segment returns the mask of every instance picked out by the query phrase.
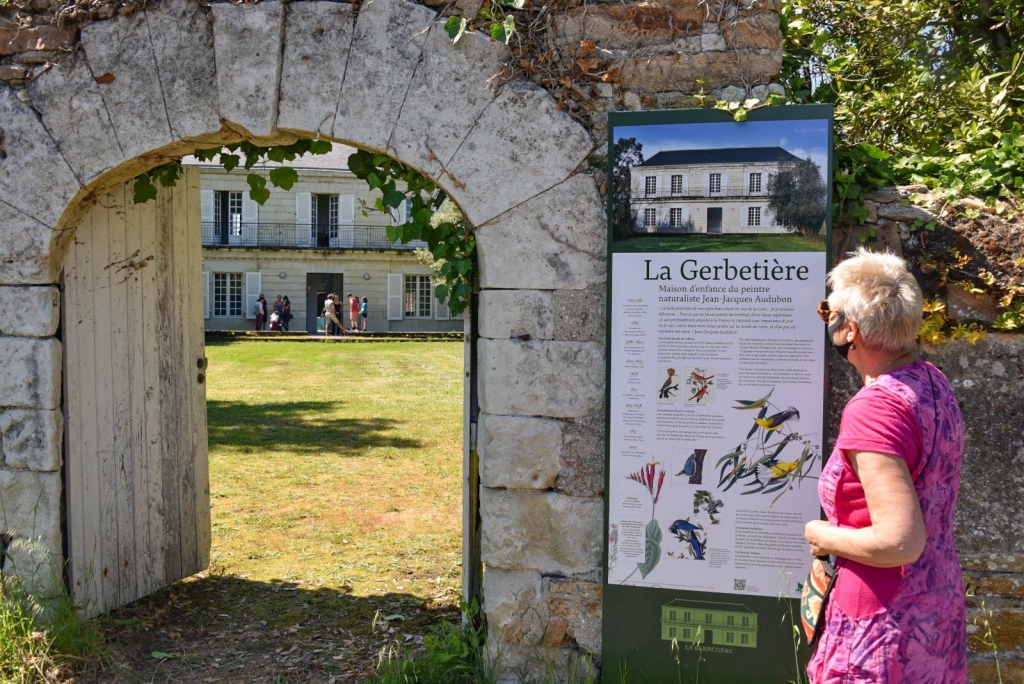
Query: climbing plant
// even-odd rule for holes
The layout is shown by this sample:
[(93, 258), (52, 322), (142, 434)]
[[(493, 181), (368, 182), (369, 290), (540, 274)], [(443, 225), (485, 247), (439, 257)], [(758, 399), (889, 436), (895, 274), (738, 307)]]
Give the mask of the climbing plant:
[[(372, 204), (364, 203), (362, 209), (364, 216), (375, 211), (393, 216), (406, 201), (410, 209), (403, 224), (387, 226), (387, 237), (394, 243), (407, 243), (417, 240), (424, 241), (438, 267), (439, 276), (434, 293), (436, 298), (448, 305), (452, 313), (457, 315), (465, 311), (476, 288), (474, 261), (475, 241), (468, 224), (457, 209), (435, 216), (447, 199), (447, 195), (429, 178), (387, 156), (359, 150), (348, 158), (349, 171), (367, 183), (370, 189), (381, 193)], [(195, 151), (194, 156), (200, 161), (215, 162), (230, 172), (240, 167), (249, 172), (246, 177), (250, 198), (262, 206), (271, 195), (267, 184), (289, 191), (298, 179), (298, 172), (287, 164), (306, 154), (322, 155), (332, 151), (331, 143), (324, 140), (301, 140), (290, 145), (264, 147), (242, 142), (223, 147)], [(134, 203), (145, 202), (157, 198), (157, 184), (166, 187), (174, 186), (182, 174), (181, 160), (175, 160), (154, 168), (136, 177), (133, 186)], [(282, 164), (271, 169), (266, 177), (251, 170), (267, 160)]]

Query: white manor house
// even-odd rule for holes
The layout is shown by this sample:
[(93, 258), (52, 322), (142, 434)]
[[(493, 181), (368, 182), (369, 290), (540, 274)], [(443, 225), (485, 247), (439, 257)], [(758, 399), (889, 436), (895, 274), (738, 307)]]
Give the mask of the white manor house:
[(798, 157), (778, 146), (712, 149), (670, 150), (659, 151), (649, 159), (631, 169), (631, 211), (635, 217), (635, 230), (640, 233), (737, 233), (758, 234), (787, 232), (786, 226), (778, 224), (768, 206), (769, 177), (777, 173), (781, 164), (799, 162)]

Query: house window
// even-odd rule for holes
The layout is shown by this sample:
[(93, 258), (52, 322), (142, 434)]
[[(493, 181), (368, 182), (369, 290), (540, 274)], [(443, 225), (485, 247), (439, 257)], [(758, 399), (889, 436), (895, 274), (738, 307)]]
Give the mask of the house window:
[(740, 637), (740, 643), (745, 645), (749, 643), (749, 635), (747, 634), (741, 634)]
[(714, 194), (721, 193), (722, 187), (721, 189), (722, 173), (711, 173), (709, 176), (709, 194)]
[(645, 177), (645, 196), (655, 196), (657, 189), (657, 178), (653, 176)]
[(656, 209), (645, 209), (643, 223), (644, 227), (655, 227), (657, 222), (656, 217)]
[(239, 236), (243, 233), (241, 229), (242, 217), (242, 192), (216, 191), (214, 195), (214, 214), (215, 220), (214, 235), (219, 239), (225, 232), (231, 236)]
[(726, 635), (726, 643), (734, 643), (734, 634), (731, 632), (727, 632)]
[(749, 627), (750, 625), (750, 618), (748, 617), (742, 617), (741, 623), (743, 628), (744, 627)]
[(432, 283), (429, 276), (405, 276), (404, 318), (431, 318)]
[(727, 616), (726, 625), (729, 626), (734, 626), (734, 616), (730, 615)]
[(692, 637), (690, 629), (684, 629), (682, 637), (684, 640), (688, 640)]
[(673, 610), (669, 612), (669, 619), (672, 621), (676, 621), (677, 612)]
[(713, 615), (709, 613), (705, 614), (705, 623), (710, 625), (713, 621)]
[(748, 226), (761, 226), (761, 207), (748, 207)]
[(691, 620), (691, 613), (689, 612), (684, 612), (683, 617), (683, 621), (686, 622), (690, 622)]
[(668, 629), (670, 639), (671, 638), (675, 638), (677, 635), (677, 629), (674, 627), (669, 627), (669, 631)]
[(671, 193), (674, 195), (683, 194), (683, 175), (671, 175)]
[(241, 317), (243, 313), (243, 273), (213, 273), (213, 317)]
[(334, 239), (339, 238), (339, 197), (335, 194), (311, 194), (310, 199), (310, 205), (313, 243), (319, 246), (328, 246), (329, 242), (325, 243), (323, 238)]
[(682, 208), (670, 208), (670, 227), (682, 227), (683, 223), (683, 212)]
[(753, 194), (761, 192), (762, 182), (762, 173), (749, 173), (749, 193)]

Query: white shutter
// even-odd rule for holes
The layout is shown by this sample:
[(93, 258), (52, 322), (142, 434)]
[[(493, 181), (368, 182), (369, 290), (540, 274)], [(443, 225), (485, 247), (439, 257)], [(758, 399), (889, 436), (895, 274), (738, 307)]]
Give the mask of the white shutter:
[(686, 195), (688, 192), (688, 184), (689, 174), (685, 174), (682, 178), (682, 194)]
[(315, 233), (312, 226), (312, 198), (311, 193), (305, 192), (298, 192), (296, 195), (296, 211), (295, 209), (296, 223), (297, 239), (302, 241), (301, 235), (305, 234), (308, 238), (308, 245), (315, 246), (316, 242)]
[(201, 222), (206, 223), (213, 223), (216, 219), (214, 213), (214, 191), (212, 190), (203, 189), (201, 192)]
[(403, 319), (404, 274), (388, 274), (387, 281), (387, 320), (391, 321)]
[(728, 184), (728, 174), (723, 172), (721, 175), (721, 194), (725, 195), (729, 195)]
[(688, 227), (690, 220), (690, 210), (687, 208), (683, 208), (682, 213), (682, 222), (684, 227)]
[(242, 192), (242, 231), (241, 240), (243, 244), (251, 245), (255, 245), (257, 240), (259, 205), (255, 201), (251, 199), (248, 192)]
[(338, 194), (338, 216), (339, 214), (338, 242), (337, 247), (348, 247), (350, 248), (354, 246), (355, 228), (353, 224), (354, 218), (355, 196), (351, 194)]
[[(449, 320), (451, 317), (449, 308), (446, 302), (443, 302), (435, 299), (435, 305), (434, 316), (435, 320)], [(431, 286), (434, 286), (433, 281)]]
[(211, 274), (207, 271), (203, 271), (203, 307), (204, 319), (210, 319), (211, 301)]
[(259, 294), (261, 293), (261, 272), (245, 272), (246, 299), (246, 306), (245, 310), (246, 318), (255, 320), (256, 316), (253, 310), (257, 302)]
[(655, 197), (660, 197), (662, 192), (662, 177), (659, 175), (655, 176), (656, 182)]
[(740, 209), (741, 217), (741, 227), (748, 227), (748, 219), (749, 211), (747, 205), (741, 205)]
[(755, 194), (751, 192), (750, 180), (751, 172), (743, 172), (743, 186), (741, 194), (748, 195)]
[(704, 173), (704, 196), (710, 196), (710, 173)]

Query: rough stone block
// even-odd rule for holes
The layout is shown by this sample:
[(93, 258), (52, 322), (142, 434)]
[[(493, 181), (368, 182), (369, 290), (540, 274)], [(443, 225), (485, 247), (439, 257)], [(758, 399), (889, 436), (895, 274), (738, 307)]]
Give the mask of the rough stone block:
[[(449, 179), (440, 177), (440, 169), (447, 166), (481, 114), (496, 96), (490, 82), (501, 71), (508, 56), (505, 46), (479, 33), (469, 31), (453, 46), (441, 22), (432, 25), (426, 36), (421, 60), (404, 100), (397, 124), (388, 145), (389, 153), (435, 178), (447, 189), (455, 183)], [(480, 225), (480, 212), (474, 212), (461, 202), (471, 222)], [(468, 176), (457, 180), (467, 185), (472, 179)]]
[(605, 421), (603, 413), (599, 412), (591, 416), (571, 421), (562, 421), (562, 445), (559, 472), (555, 486), (559, 491), (574, 496), (600, 496), (604, 493), (605, 475)]
[[(562, 182), (583, 162), (593, 147), (593, 142), (586, 130), (558, 108), (548, 91), (521, 81), (505, 84), (495, 100), (481, 115), (447, 167), (449, 173), (465, 187), (446, 176), (440, 180), (458, 200), (473, 225), (480, 225), (518, 204)], [(506, 182), (512, 176), (518, 179), (513, 183)]]
[(128, 158), (121, 149), (97, 84), (84, 59), (69, 59), (55, 66), (41, 75), (29, 85), (28, 92), (34, 107), (40, 112), (46, 127), (81, 184), (87, 185)]
[(17, 210), (0, 200), (0, 242), (3, 246), (3, 254), (0, 260), (0, 283), (9, 284), (49, 283), (56, 281), (60, 266), (55, 264), (52, 253), (54, 240), (56, 233), (52, 228)]
[(150, 151), (170, 144), (173, 140), (158, 71), (150, 46), (151, 40), (145, 15), (141, 13), (131, 17), (120, 16), (115, 19), (91, 23), (82, 29), (82, 39), (89, 62), (121, 148), (126, 157), (136, 157)]
[(146, 6), (145, 12), (169, 121), (173, 136), (176, 140), (196, 138), (220, 129), (219, 100), (213, 32), (208, 13), (203, 10), (201, 4), (185, 0), (162, 0)]
[[(0, 205), (7, 204), (47, 227), (56, 226), (63, 211), (80, 189), (80, 185), (52, 139), (32, 109), (17, 99), (13, 91), (7, 88), (0, 88), (0, 129), (4, 133), (0, 146), (5, 154), (0, 157)], [(21, 268), (7, 263), (4, 270), (32, 272), (46, 271), (38, 263)], [(0, 215), (0, 222), (14, 221), (8, 216)], [(5, 248), (5, 263), (10, 257), (10, 250)], [(9, 237), (4, 234), (3, 244), (10, 245)]]
[[(283, 5), (277, 1), (257, 4), (212, 4), (211, 9), (214, 19), (214, 45), (216, 59), (220, 117), (236, 124), (255, 136), (271, 136), (276, 124), (278, 87), (281, 71), (281, 47), (284, 19)], [(306, 84), (313, 88), (321, 84)]]
[(659, 47), (685, 37), (691, 33), (699, 33), (703, 24), (705, 11), (696, 1), (675, 6), (668, 4), (644, 3), (590, 5), (559, 13), (555, 16), (554, 25), (558, 43), (577, 46), (581, 40), (591, 41), (600, 48), (610, 50), (632, 50), (643, 47)]
[(776, 50), (782, 45), (782, 38), (778, 14), (765, 12), (737, 19), (736, 21), (722, 23), (721, 29), (726, 47), (731, 50)]
[[(5, 335), (37, 337), (50, 337), (56, 333), (59, 321), (60, 293), (56, 287), (8, 287), (0, 286), (0, 311), (4, 312), (0, 319), (0, 334)], [(3, 240), (8, 246), (11, 241)], [(0, 235), (4, 232), (0, 227)]]
[(430, 24), (437, 15), (437, 11), (403, 0), (367, 0), (361, 6), (356, 22), (343, 86), (333, 127), (333, 137), (345, 141), (359, 141), (363, 146), (381, 152), (385, 151), (401, 111), (409, 82), (413, 79)]
[(599, 409), (603, 404), (604, 376), (604, 347), (597, 343), (502, 340), (481, 339), (478, 343), (480, 371), (480, 406), (483, 411), (490, 414), (560, 417), (582, 417)]
[(702, 80), (705, 90), (712, 90), (742, 82), (770, 81), (781, 71), (782, 56), (781, 49), (770, 53), (756, 53), (700, 54), (684, 57), (680, 55), (626, 58), (617, 65), (621, 68), (622, 88), (650, 92), (689, 91), (695, 89), (698, 80)]
[(605, 282), (605, 256), (606, 236), (605, 217), (601, 199), (591, 178), (584, 174), (578, 174), (555, 187), (508, 211), (484, 225), (479, 226), (476, 232), (481, 285), (483, 289), (579, 289)]
[[(544, 578), (544, 585), (549, 613), (548, 633), (553, 639), (544, 639), (547, 646), (570, 645), (573, 641), (586, 653), (599, 654), (601, 649), (602, 604), (603, 592), (601, 584), (565, 578)], [(554, 635), (561, 635), (562, 639), (554, 640)]]
[(979, 322), (990, 326), (998, 316), (997, 304), (993, 296), (985, 292), (975, 293), (969, 292), (955, 285), (947, 285), (944, 289), (947, 316), (951, 320), (957, 322)]
[(603, 544), (603, 501), (599, 498), (577, 498), (551, 492), (532, 492), (497, 490), (482, 487), (480, 494), (482, 560), (490, 567), (511, 570), (537, 570), (543, 573), (571, 574), (592, 571), (600, 567)]
[(497, 568), (487, 568), (483, 580), (484, 607), (487, 617), (488, 626), (494, 636), (504, 644), (526, 646), (539, 644), (548, 623), (548, 607), (542, 596), (542, 577), (538, 571), (508, 571)]
[(0, 469), (0, 501), (4, 502), (0, 509), (0, 531), (9, 531), (15, 533), (15, 542), (9, 550), (8, 562), (4, 571), (12, 572), (25, 580), (30, 590), (49, 586), (54, 577), (60, 577), (61, 540), (60, 521), (61, 491), (60, 473), (37, 473), (29, 471), (15, 471)]
[(701, 48), (702, 52), (719, 52), (726, 49), (726, 43), (724, 37), (718, 33), (703, 33), (701, 36)]
[(62, 462), (61, 454), (63, 431), (63, 419), (60, 411), (42, 411), (26, 409), (9, 409), (0, 412), (0, 435), (2, 435), (0, 462), (12, 469), (27, 469), (40, 472), (54, 472), (60, 469)]
[(547, 419), (481, 414), (479, 418), (479, 449), (481, 481), (484, 486), (494, 488), (545, 490), (553, 487), (560, 471), (560, 454), (562, 446), (562, 431), (558, 421)]
[(61, 375), (62, 363), (60, 342), (52, 338), (43, 340), (28, 338), (0, 337), (0, 356), (5, 362), (5, 371), (0, 376), (0, 406), (48, 409), (57, 409), (60, 405)]
[(484, 290), (479, 294), (478, 307), (479, 333), (481, 337), (500, 339), (518, 338), (527, 339), (553, 339), (555, 329), (555, 312), (552, 305), (552, 295), (551, 291), (531, 290)]
[(878, 216), (885, 219), (909, 222), (919, 221), (927, 223), (935, 218), (930, 212), (923, 208), (911, 205), (906, 205), (896, 202), (885, 204), (878, 206)]
[(20, 27), (14, 28), (0, 27), (0, 56), (16, 55), (23, 52), (46, 50), (64, 50), (70, 48), (74, 42), (75, 31), (73, 27), (34, 26), (36, 27)]
[(328, 135), (332, 134), (354, 29), (354, 13), (352, 5), (316, 1), (289, 4), (285, 30), (285, 44), (278, 121), (278, 127), (287, 130)]
[(552, 296), (552, 305), (555, 313), (554, 340), (605, 342), (606, 336), (606, 289), (603, 285), (593, 285), (581, 290), (555, 290)]

